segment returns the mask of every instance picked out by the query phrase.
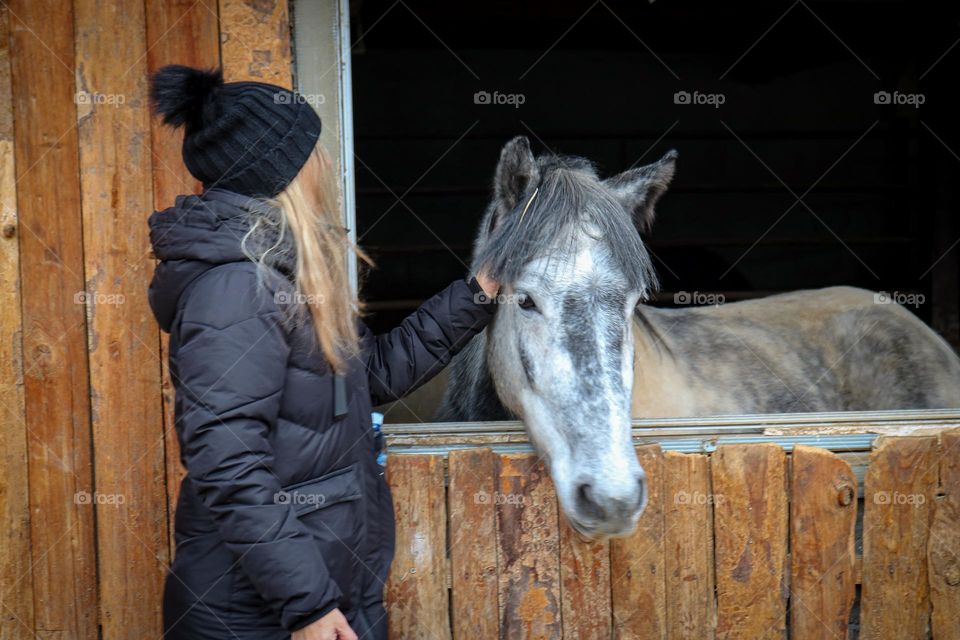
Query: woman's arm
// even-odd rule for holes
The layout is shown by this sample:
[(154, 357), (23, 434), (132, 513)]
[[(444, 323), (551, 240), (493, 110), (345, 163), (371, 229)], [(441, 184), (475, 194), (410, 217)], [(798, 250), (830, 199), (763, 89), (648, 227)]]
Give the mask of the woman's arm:
[(183, 457), (191, 482), (218, 525), (221, 536), (263, 598), (277, 611), (285, 628), (295, 630), (338, 608), (341, 592), (331, 577), (312, 537), (297, 518), (289, 501), (277, 499), (282, 485), (273, 471), (274, 457), (268, 434), (277, 421), (289, 350), (279, 312), (270, 292), (257, 287), (254, 267), (239, 269), (232, 265), (213, 269), (193, 284), (182, 314), (179, 346), (175, 355), (178, 390), (182, 395), (181, 435)]
[(411, 392), (441, 371), (472, 337), (483, 330), (494, 316), (497, 284), (482, 275), (469, 281), (458, 280), (425, 302), (396, 328), (386, 334), (375, 336), (364, 325), (362, 329), (361, 344), (366, 357), (370, 392), (374, 405), (395, 400)]

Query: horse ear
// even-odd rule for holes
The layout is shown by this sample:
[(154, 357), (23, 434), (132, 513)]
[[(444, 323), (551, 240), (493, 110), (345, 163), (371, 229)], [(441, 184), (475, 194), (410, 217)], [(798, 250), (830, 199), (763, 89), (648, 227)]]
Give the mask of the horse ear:
[(677, 155), (676, 150), (670, 150), (659, 160), (651, 164), (623, 172), (604, 181), (604, 185), (611, 190), (613, 194), (633, 217), (635, 224), (641, 232), (649, 232), (655, 217), (654, 206), (667, 189), (674, 175)]
[(502, 221), (502, 217), (513, 211), (531, 186), (539, 181), (539, 171), (527, 137), (523, 136), (518, 136), (509, 141), (502, 149), (494, 180), (494, 194), (497, 205), (496, 218), (493, 222), (496, 226)]

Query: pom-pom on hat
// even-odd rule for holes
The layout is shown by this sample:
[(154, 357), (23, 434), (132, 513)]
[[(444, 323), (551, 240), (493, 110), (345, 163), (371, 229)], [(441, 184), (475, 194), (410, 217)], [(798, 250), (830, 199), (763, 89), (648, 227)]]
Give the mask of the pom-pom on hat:
[(205, 189), (217, 187), (254, 197), (271, 197), (281, 192), (300, 171), (315, 146), (321, 130), (320, 118), (309, 104), (296, 93), (278, 86), (255, 82), (224, 83), (220, 70), (205, 70), (171, 64), (160, 69), (152, 78), (150, 96), (154, 110), (166, 124), (186, 128), (182, 150), (184, 163), (192, 175), (203, 183)]

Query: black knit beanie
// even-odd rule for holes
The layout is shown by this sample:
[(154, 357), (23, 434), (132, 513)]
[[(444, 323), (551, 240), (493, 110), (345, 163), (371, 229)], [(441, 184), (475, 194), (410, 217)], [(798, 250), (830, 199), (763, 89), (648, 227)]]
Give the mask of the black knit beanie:
[(205, 189), (216, 187), (253, 197), (272, 197), (282, 191), (300, 171), (315, 146), (321, 130), (320, 118), (309, 104), (298, 94), (278, 86), (255, 82), (223, 83), (222, 72), (201, 70), (179, 65), (162, 67), (152, 78), (150, 94), (154, 111), (163, 117), (164, 123), (177, 127), (186, 126), (182, 151), (183, 161), (192, 175), (203, 183)]

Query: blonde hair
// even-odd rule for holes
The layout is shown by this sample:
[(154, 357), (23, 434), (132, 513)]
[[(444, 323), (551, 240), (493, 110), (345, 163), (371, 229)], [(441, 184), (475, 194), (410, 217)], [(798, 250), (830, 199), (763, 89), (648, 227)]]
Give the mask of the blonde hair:
[[(283, 191), (269, 201), (282, 213), (272, 224), (279, 227), (275, 232), (275, 243), (259, 255), (250, 256), (260, 265), (271, 264), (271, 252), (283, 254), (288, 233), (295, 248), (295, 267), (292, 274), (297, 298), (293, 306), (297, 317), (302, 322), (307, 309), (312, 319), (316, 342), (331, 367), (338, 373), (344, 373), (347, 360), (360, 350), (356, 323), (363, 307), (350, 288), (346, 259), (359, 258), (371, 265), (369, 258), (350, 241), (342, 222), (337, 202), (332, 164), (319, 142), (297, 175)], [(271, 222), (259, 217), (242, 240), (245, 246), (250, 237), (266, 230)]]

